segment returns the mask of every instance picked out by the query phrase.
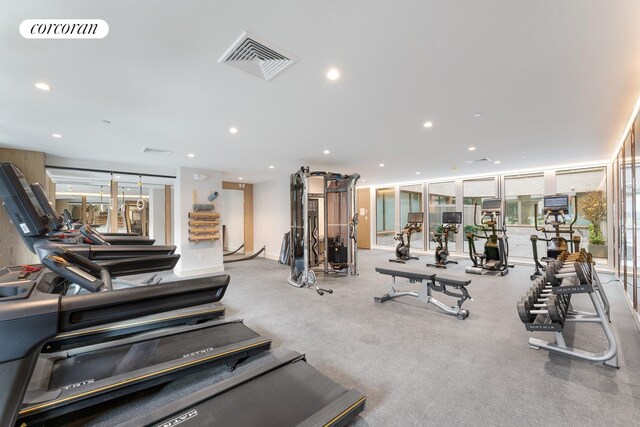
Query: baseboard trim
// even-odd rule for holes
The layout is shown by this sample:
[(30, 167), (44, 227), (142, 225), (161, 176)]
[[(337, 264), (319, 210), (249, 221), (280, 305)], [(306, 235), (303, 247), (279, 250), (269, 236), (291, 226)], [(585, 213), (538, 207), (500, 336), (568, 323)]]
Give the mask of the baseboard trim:
[(224, 268), (223, 264), (218, 266), (211, 266), (203, 268), (189, 269), (186, 270), (182, 269), (177, 268), (173, 270), (175, 275), (181, 278), (188, 278), (192, 277), (209, 275), (224, 272)]

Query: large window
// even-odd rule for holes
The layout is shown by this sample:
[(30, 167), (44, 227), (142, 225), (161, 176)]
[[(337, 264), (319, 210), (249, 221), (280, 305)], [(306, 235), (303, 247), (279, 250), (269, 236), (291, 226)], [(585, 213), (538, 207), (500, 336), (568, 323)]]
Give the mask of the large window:
[[(535, 229), (536, 216), (540, 219), (541, 206), (544, 193), (544, 173), (504, 177), (504, 190), (506, 206), (505, 222), (508, 228), (507, 232), (509, 240), (509, 256), (532, 259), (533, 249), (530, 237), (533, 234), (540, 234)], [(539, 257), (545, 255), (545, 242), (538, 241), (537, 245)], [(538, 221), (539, 228), (544, 225), (542, 221)]]
[(376, 244), (382, 246), (395, 246), (394, 238), (396, 233), (395, 202), (395, 188), (381, 188), (376, 190)]
[[(429, 184), (429, 209), (428, 220), (429, 242), (428, 248), (432, 250), (436, 250), (437, 243), (433, 241), (433, 234), (439, 231), (438, 228), (442, 223), (442, 216), (443, 212), (450, 212), (456, 210), (455, 182), (449, 182)], [(452, 253), (456, 251), (456, 246), (455, 235), (451, 235), (449, 239), (449, 251)]]
[[(606, 168), (597, 168), (593, 169), (587, 169), (560, 171), (556, 172), (556, 193), (561, 194), (570, 194), (570, 216), (572, 220), (576, 214), (577, 218), (574, 228), (581, 238), (581, 247), (585, 247), (600, 262), (606, 264), (607, 254), (607, 227)], [(577, 197), (578, 212), (574, 212), (574, 205)]]
[[(418, 185), (404, 186), (400, 187), (400, 214), (399, 223), (403, 226), (408, 223), (408, 213), (423, 212), (423, 188), (422, 184), (416, 184)], [(424, 235), (422, 231), (418, 233), (413, 233), (411, 237), (411, 248), (419, 249), (420, 250), (424, 249)]]
[[(464, 207), (463, 211), (464, 239), (464, 252), (469, 252), (468, 242), (466, 236), (466, 232), (476, 232), (475, 223), (480, 224), (482, 203), (484, 200), (496, 197), (496, 189), (495, 178), (486, 178), (488, 179), (466, 180), (463, 184), (463, 203)], [(476, 239), (475, 244), (476, 252), (481, 253), (484, 251), (484, 244), (487, 239)], [(482, 235), (485, 233), (478, 232)]]

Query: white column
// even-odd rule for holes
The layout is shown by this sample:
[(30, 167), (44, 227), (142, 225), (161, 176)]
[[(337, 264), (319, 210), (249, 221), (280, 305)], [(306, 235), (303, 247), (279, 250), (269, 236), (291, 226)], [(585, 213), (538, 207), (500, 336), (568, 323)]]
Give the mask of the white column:
[[(207, 197), (214, 191), (221, 192), (222, 188), (222, 173), (217, 171), (180, 167), (178, 171), (174, 188), (173, 210), (174, 214), (174, 241), (181, 258), (174, 270), (175, 274), (181, 277), (188, 277), (208, 274), (224, 270), (222, 240), (193, 242), (189, 242), (188, 223), (188, 214), (192, 209), (195, 194), (196, 203), (208, 203)], [(214, 201), (215, 211), (222, 212), (223, 197), (219, 197)]]

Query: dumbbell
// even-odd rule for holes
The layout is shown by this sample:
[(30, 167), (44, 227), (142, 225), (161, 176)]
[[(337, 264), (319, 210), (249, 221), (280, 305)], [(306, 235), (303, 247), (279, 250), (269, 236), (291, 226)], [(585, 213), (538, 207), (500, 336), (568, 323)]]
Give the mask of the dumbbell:
[(558, 323), (562, 324), (564, 321), (564, 314), (556, 299), (550, 299), (547, 303), (537, 304), (531, 304), (527, 301), (521, 301), (517, 302), (517, 309), (519, 317), (523, 323), (533, 323), (538, 314), (543, 314), (548, 315), (549, 319), (554, 323)]
[(521, 298), (521, 303), (527, 303), (529, 308), (538, 309), (544, 309), (551, 305), (558, 308), (563, 318), (566, 317), (569, 305), (568, 300), (565, 296), (560, 296), (552, 294), (540, 294), (536, 292), (530, 292)]
[(521, 301), (527, 301), (531, 304), (538, 303), (543, 303), (550, 299), (557, 299), (559, 304), (565, 314), (568, 309), (570, 301), (570, 294), (558, 295), (553, 294), (550, 286), (546, 285), (543, 280), (540, 280), (532, 286), (527, 294), (521, 298)]

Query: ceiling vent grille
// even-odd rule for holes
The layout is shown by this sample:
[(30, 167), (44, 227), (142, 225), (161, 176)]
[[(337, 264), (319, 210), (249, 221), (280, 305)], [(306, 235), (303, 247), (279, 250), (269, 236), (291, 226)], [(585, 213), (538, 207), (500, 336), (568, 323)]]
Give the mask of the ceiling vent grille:
[(220, 63), (225, 63), (268, 81), (274, 78), (296, 62), (298, 60), (294, 56), (277, 48), (272, 44), (258, 37), (247, 32), (243, 32), (233, 45), (226, 51), (218, 61)]
[(145, 147), (142, 149), (142, 153), (147, 154), (159, 155), (164, 156), (171, 156), (174, 152), (170, 150), (159, 149), (155, 148)]

